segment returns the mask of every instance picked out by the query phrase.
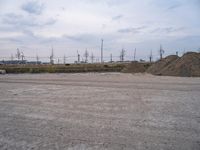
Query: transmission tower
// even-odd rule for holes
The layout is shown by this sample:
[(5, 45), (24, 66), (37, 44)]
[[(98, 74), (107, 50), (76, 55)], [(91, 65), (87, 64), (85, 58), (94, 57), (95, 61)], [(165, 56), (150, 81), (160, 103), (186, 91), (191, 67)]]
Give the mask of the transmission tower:
[(120, 53), (120, 61), (122, 61), (123, 63), (125, 55), (125, 50), (123, 48)]
[(136, 49), (135, 47), (134, 54), (134, 61), (136, 61)]
[(25, 58), (24, 53), (22, 51), (21, 54), (22, 62)]
[(52, 46), (52, 51), (50, 57), (50, 64), (54, 64), (54, 53), (53, 48)]
[(88, 61), (89, 54), (87, 50), (87, 48), (84, 54), (85, 59), (85, 63), (89, 62)]
[(112, 63), (113, 62), (112, 53), (110, 55), (110, 62)]
[(77, 49), (77, 53), (78, 63), (80, 63), (80, 55)]
[(160, 51), (159, 49), (160, 57), (160, 61), (163, 57), (163, 55), (165, 51), (163, 49), (161, 44), (160, 46)]
[(101, 63), (103, 63), (103, 46), (104, 40), (102, 38), (101, 43)]
[(149, 59), (150, 63), (151, 63), (153, 58), (152, 49), (150, 52)]
[(36, 62), (38, 65), (39, 61), (39, 57), (40, 56), (36, 55)]
[(94, 58), (95, 58), (92, 52), (91, 57), (91, 62), (93, 63), (94, 62)]
[(18, 60), (20, 60), (21, 54), (19, 48), (17, 48), (17, 52), (16, 56)]
[(66, 56), (64, 54), (63, 61), (65, 65), (66, 63)]

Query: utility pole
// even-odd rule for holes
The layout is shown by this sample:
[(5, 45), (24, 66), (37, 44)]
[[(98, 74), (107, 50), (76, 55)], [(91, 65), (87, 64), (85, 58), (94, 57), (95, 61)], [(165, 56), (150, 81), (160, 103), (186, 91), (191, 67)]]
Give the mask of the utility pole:
[(153, 50), (151, 50), (149, 58), (150, 59), (150, 63), (151, 63), (153, 58), (152, 51)]
[(77, 51), (78, 63), (80, 63), (80, 55), (78, 51), (77, 49)]
[(122, 52), (120, 52), (120, 57), (119, 55), (120, 61), (121, 63), (122, 59)]
[(85, 57), (85, 63), (89, 62), (88, 61), (89, 54), (87, 50), (87, 48), (84, 55)]
[(64, 54), (63, 61), (65, 65), (66, 63), (66, 56)]
[(53, 46), (52, 48), (52, 52), (50, 56), (50, 64), (54, 64), (54, 57)]
[(23, 52), (21, 52), (21, 56), (22, 60), (23, 61), (25, 57)]
[(36, 62), (38, 65), (39, 62), (39, 58), (37, 54), (36, 56)]
[(102, 38), (101, 43), (101, 63), (103, 63), (103, 44), (104, 40)]
[(136, 49), (135, 47), (134, 54), (134, 61), (136, 61)]
[(122, 61), (124, 61), (125, 54), (125, 50), (123, 48), (122, 50)]
[(17, 52), (16, 56), (19, 62), (20, 58), (21, 54), (20, 55), (20, 51), (17, 47)]
[(110, 61), (112, 64), (113, 61), (112, 56), (112, 52), (110, 55)]
[(91, 57), (91, 62), (93, 63), (94, 62), (94, 58), (95, 58), (92, 52)]
[(160, 51), (159, 49), (160, 57), (160, 61), (163, 57), (164, 51), (162, 47), (162, 45), (160, 45)]
[(124, 61), (125, 51), (123, 48), (122, 51), (120, 53), (120, 61), (124, 62), (122, 61)]

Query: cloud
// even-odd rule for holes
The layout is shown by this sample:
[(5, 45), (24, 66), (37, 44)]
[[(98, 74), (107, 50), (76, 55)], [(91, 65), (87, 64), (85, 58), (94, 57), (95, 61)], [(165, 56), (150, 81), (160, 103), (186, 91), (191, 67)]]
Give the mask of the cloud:
[[(44, 49), (47, 49), (53, 44), (55, 47), (55, 53), (62, 55), (65, 53), (73, 54), (73, 50), (78, 50), (72, 47), (78, 47), (78, 49), (83, 49), (96, 46), (99, 51), (100, 39), (104, 38), (105, 56), (107, 51), (118, 55), (118, 50), (122, 47), (130, 50), (134, 47), (141, 48), (141, 53), (146, 49), (159, 47), (159, 42), (170, 49), (177, 48), (183, 48), (182, 43), (176, 45), (171, 43), (181, 37), (199, 35), (200, 31), (199, 27), (200, 23), (198, 19), (199, 17), (200, 0), (148, 0), (144, 1), (138, 0), (106, 0), (102, 1), (96, 0), (64, 0), (56, 1), (34, 0), (24, 0), (14, 1), (10, 0), (4, 1), (0, 1), (0, 39), (1, 46), (0, 51), (0, 55), (2, 55), (4, 49), (8, 50), (7, 54), (11, 53), (11, 49), (14, 49), (20, 45), (27, 46), (30, 51), (26, 50), (31, 56), (32, 50), (36, 49), (41, 50), (44, 55), (50, 51)], [(189, 44), (188, 48), (193, 45), (200, 47), (196, 38), (188, 37), (190, 40), (185, 40), (185, 45)], [(6, 39), (2, 40), (2, 38), (8, 38)], [(95, 48), (91, 48), (93, 51)]]
[(21, 9), (30, 14), (40, 15), (44, 9), (44, 4), (41, 4), (37, 1), (31, 1), (27, 2), (21, 6)]
[(156, 28), (151, 31), (151, 33), (173, 33), (184, 30), (186, 28), (182, 27), (177, 27), (179, 28), (171, 27), (163, 27), (165, 28), (158, 27), (160, 28)]
[(28, 30), (23, 30), (24, 35), (31, 37), (35, 37), (34, 33), (32, 31)]
[(79, 36), (73, 36), (67, 35), (63, 35), (63, 37), (73, 41), (81, 41), (83, 39)]
[(42, 23), (44, 24), (40, 24), (40, 26), (44, 26), (51, 25), (55, 24), (57, 21), (56, 19), (50, 18), (48, 19), (44, 22)]
[(121, 0), (107, 0), (107, 5), (111, 7), (113, 6), (117, 6), (129, 3), (131, 0), (125, 0), (127, 1)]
[(171, 33), (180, 31), (184, 30), (184, 27), (175, 28), (171, 27), (167, 27), (169, 28), (164, 28), (164, 29), (167, 33)]
[(112, 16), (112, 20), (119, 20), (124, 17), (122, 16), (124, 15), (118, 15), (113, 17)]
[(168, 10), (172, 10), (177, 8), (181, 6), (183, 4), (178, 3), (180, 4), (171, 5), (173, 6), (168, 7)]
[(137, 27), (133, 28), (135, 27), (127, 28), (123, 28), (118, 30), (119, 33), (138, 33), (143, 32), (141, 31), (147, 27), (143, 26), (141, 27)]
[(17, 24), (19, 20), (19, 19), (23, 17), (22, 15), (17, 15), (13, 13), (7, 13), (9, 14), (5, 14), (3, 17), (3, 23), (10, 24)]
[(99, 35), (90, 34), (84, 33), (85, 34), (70, 35), (63, 35), (63, 37), (72, 41), (84, 43), (88, 44), (86, 43), (94, 43), (99, 42), (98, 39), (99, 39)]
[(23, 15), (19, 15), (12, 13), (7, 13), (9, 14), (5, 14), (3, 18), (3, 23), (10, 25), (12, 25), (19, 28), (28, 27), (41, 27), (49, 25), (52, 25), (56, 23), (56, 20), (52, 18), (48, 18), (45, 20), (39, 20), (33, 16), (32, 17), (28, 17)]

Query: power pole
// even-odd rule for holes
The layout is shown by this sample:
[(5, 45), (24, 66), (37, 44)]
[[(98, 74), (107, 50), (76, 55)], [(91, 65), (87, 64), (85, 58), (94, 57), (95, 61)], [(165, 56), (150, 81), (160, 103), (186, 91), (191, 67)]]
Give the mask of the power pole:
[(135, 47), (134, 54), (134, 61), (136, 61), (136, 49)]
[(110, 62), (112, 63), (113, 62), (112, 57), (112, 52), (110, 55)]
[(151, 63), (153, 58), (152, 51), (153, 50), (151, 50), (149, 58), (150, 59), (150, 63)]
[(78, 51), (77, 49), (77, 51), (78, 63), (80, 63), (80, 55)]
[(125, 50), (123, 48), (122, 50), (122, 61), (124, 61), (125, 54)]
[(23, 61), (25, 57), (23, 52), (21, 52), (21, 56), (22, 60)]
[(66, 56), (64, 54), (63, 61), (65, 65), (66, 63)]
[(17, 52), (16, 56), (19, 62), (21, 56), (20, 51), (17, 47)]
[(38, 65), (39, 62), (39, 58), (37, 54), (36, 56), (36, 62)]
[(88, 61), (89, 54), (87, 50), (87, 48), (84, 55), (85, 57), (85, 63), (89, 62)]
[(120, 61), (124, 62), (122, 61), (124, 61), (125, 51), (123, 48), (122, 51), (120, 53)]
[(160, 45), (160, 51), (159, 49), (160, 57), (160, 61), (163, 57), (164, 51), (162, 47), (162, 45)]
[(52, 52), (50, 56), (50, 64), (54, 64), (54, 57), (53, 46), (52, 48)]
[(104, 42), (102, 38), (101, 43), (101, 63), (103, 63), (103, 42)]
[(94, 62), (94, 58), (95, 58), (92, 52), (91, 57), (91, 62), (93, 63)]
[(120, 63), (122, 59), (121, 55), (121, 51), (120, 53), (120, 57), (119, 55), (120, 61)]

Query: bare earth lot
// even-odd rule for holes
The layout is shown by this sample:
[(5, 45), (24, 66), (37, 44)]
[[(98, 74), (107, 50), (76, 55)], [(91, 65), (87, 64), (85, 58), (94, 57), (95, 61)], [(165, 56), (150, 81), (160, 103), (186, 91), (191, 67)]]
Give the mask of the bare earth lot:
[(50, 150), (62, 149), (71, 150), (83, 150), (87, 149), (92, 150), (98, 149), (119, 150), (123, 149), (138, 150), (148, 149), (153, 150), (200, 150), (200, 78), (159, 77), (149, 75), (141, 74), (134, 75), (130, 74), (110, 73), (88, 73), (86, 74), (43, 74), (33, 75), (29, 74), (19, 75), (10, 75), (0, 76), (0, 150), (6, 149), (10, 150), (14, 149), (21, 150), (33, 149)]

